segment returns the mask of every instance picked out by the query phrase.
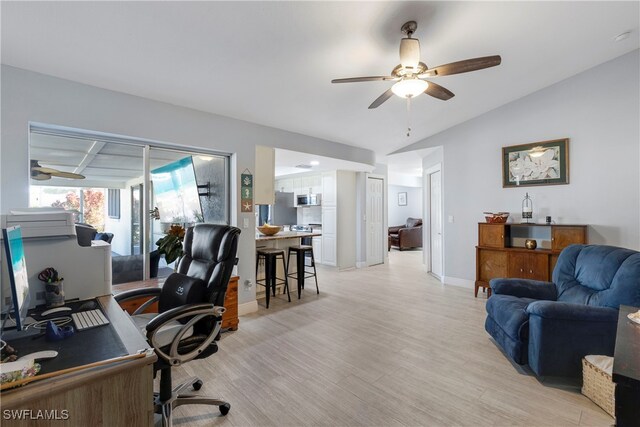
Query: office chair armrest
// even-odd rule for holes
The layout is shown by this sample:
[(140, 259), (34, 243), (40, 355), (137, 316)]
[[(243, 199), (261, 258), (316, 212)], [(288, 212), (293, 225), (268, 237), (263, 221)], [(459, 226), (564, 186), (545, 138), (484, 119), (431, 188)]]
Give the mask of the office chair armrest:
[(150, 306), (158, 301), (162, 290), (161, 288), (141, 288), (123, 292), (115, 296), (114, 299), (119, 303), (128, 301), (134, 299), (139, 299), (149, 297), (145, 302), (135, 309), (132, 315), (137, 315), (142, 313)]
[(159, 296), (162, 290), (161, 288), (142, 288), (138, 289), (135, 289), (123, 292), (118, 294), (114, 296), (115, 302), (120, 302), (128, 300), (128, 299), (137, 298), (148, 296), (150, 297), (155, 296)]
[[(195, 358), (211, 344), (218, 334), (221, 328), (222, 314), (227, 310), (223, 307), (207, 303), (199, 303), (180, 306), (162, 313), (155, 317), (146, 325), (147, 333), (147, 337), (159, 356), (173, 366), (189, 361)], [(216, 323), (212, 331), (202, 343), (196, 348), (190, 352), (185, 354), (179, 354), (178, 349), (180, 342), (189, 329), (196, 323), (207, 317), (214, 317)], [(186, 317), (192, 318), (183, 326), (172, 340), (168, 354), (162, 350), (156, 339), (156, 335), (163, 326), (169, 323), (179, 320)]]

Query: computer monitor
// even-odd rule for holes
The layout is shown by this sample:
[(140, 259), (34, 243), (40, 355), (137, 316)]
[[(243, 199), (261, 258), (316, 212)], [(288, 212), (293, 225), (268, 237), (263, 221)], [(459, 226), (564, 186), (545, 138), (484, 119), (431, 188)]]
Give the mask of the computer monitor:
[(30, 298), (29, 285), (20, 226), (15, 226), (3, 230), (3, 236), (13, 302), (14, 313), (16, 324), (16, 329), (19, 331), (23, 329), (27, 312), (30, 305)]

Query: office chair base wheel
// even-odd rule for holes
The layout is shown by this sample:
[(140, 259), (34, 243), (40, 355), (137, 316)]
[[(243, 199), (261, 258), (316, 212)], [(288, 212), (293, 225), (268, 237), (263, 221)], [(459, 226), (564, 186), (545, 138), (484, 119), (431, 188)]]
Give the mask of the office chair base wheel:
[(196, 391), (200, 390), (203, 385), (203, 382), (200, 380), (199, 380), (194, 383), (193, 384), (193, 389)]
[(225, 403), (225, 404), (219, 406), (219, 409), (222, 415), (225, 416), (227, 415), (230, 410), (231, 405), (229, 403)]

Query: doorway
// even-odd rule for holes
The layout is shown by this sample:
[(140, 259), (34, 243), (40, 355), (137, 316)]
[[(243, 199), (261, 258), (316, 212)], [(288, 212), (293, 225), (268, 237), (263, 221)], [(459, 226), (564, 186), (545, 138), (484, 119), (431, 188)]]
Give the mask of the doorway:
[(384, 179), (373, 177), (367, 177), (366, 221), (367, 231), (366, 254), (367, 266), (370, 266), (384, 263), (385, 240), (384, 225)]
[(429, 272), (441, 280), (443, 276), (443, 248), (442, 205), (442, 178), (441, 165), (439, 164), (425, 171), (426, 181), (426, 188), (428, 192), (426, 199), (427, 203), (425, 211), (429, 212), (429, 217), (427, 237), (428, 249), (428, 260)]

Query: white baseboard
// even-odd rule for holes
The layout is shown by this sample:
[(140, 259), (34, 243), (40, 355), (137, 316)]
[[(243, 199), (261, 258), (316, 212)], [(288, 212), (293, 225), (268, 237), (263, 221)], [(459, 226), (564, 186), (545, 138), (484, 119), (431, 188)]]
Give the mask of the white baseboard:
[(444, 284), (447, 285), (455, 286), (473, 289), (475, 288), (475, 282), (472, 280), (458, 278), (446, 276), (443, 279)]
[(356, 262), (356, 268), (363, 268), (367, 267), (367, 263), (365, 262)]
[(241, 316), (247, 314), (253, 313), (258, 311), (258, 304), (257, 300), (256, 300), (241, 304), (238, 304), (238, 315)]

